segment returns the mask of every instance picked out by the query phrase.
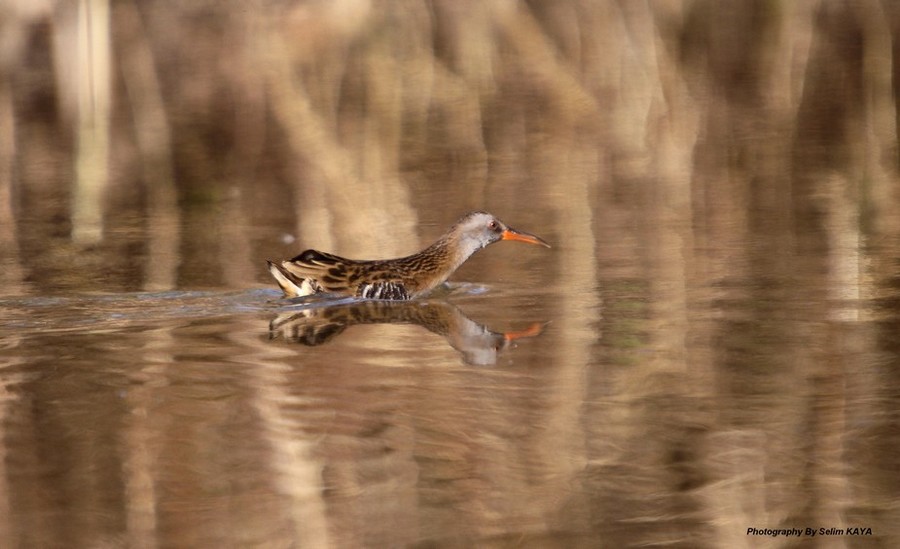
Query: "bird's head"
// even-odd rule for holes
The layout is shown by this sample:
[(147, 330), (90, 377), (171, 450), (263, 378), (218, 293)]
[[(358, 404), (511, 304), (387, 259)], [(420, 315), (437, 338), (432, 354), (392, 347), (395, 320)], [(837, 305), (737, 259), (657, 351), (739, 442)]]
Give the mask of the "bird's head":
[(468, 214), (459, 220), (451, 231), (467, 247), (471, 247), (474, 251), (501, 240), (511, 240), (541, 245), (550, 248), (550, 244), (535, 235), (513, 229), (496, 217), (486, 212), (476, 211)]

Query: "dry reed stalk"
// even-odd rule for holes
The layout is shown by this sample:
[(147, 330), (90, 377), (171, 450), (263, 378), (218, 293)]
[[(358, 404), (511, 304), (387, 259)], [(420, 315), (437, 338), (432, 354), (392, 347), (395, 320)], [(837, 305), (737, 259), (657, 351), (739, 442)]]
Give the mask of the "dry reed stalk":
[[(394, 243), (411, 241), (415, 217), (409, 205), (409, 194), (396, 175), (396, 160), (390, 160), (391, 148), (396, 152), (397, 137), (391, 139), (386, 131), (392, 124), (395, 137), (398, 118), (361, 116), (360, 136), (364, 139), (360, 149), (355, 149), (343, 143), (337, 126), (328, 123), (329, 117), (322, 114), (313, 103), (305, 82), (300, 77), (298, 61), (290, 57), (287, 38), (299, 34), (267, 20), (257, 46), (273, 112), (287, 138), (287, 144), (293, 155), (303, 158), (315, 171), (304, 185), (297, 178), (294, 192), (300, 232), (304, 239), (324, 248), (339, 249), (347, 255), (371, 253), (373, 246), (382, 254), (397, 254)], [(397, 112), (396, 99), (377, 97), (382, 76), (377, 78), (365, 89), (383, 112), (374, 111), (383, 115)], [(370, 236), (373, 230), (384, 238), (374, 241)], [(388, 75), (395, 68), (386, 67)], [(386, 144), (379, 142), (387, 136)], [(388, 127), (380, 126), (386, 120)]]
[(147, 256), (142, 287), (149, 291), (171, 290), (177, 285), (178, 249), (181, 237), (176, 185), (172, 163), (173, 156), (171, 130), (150, 44), (135, 4), (127, 0), (116, 4), (113, 13), (116, 24), (114, 35), (117, 43), (118, 62), (132, 115), (136, 142), (141, 155), (144, 189), (147, 196)]
[(110, 50), (110, 17), (108, 0), (78, 0), (76, 62), (79, 66), (77, 92), (77, 140), (72, 210), (72, 239), (76, 244), (86, 245), (97, 244), (103, 237), (103, 206), (104, 192), (108, 184), (111, 57)]

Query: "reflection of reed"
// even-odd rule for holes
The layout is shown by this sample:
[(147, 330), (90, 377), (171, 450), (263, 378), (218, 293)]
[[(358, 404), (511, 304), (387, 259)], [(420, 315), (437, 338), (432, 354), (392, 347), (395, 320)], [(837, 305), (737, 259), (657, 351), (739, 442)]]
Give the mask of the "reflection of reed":
[(542, 331), (542, 325), (537, 323), (522, 331), (512, 332), (495, 332), (469, 319), (455, 306), (445, 301), (427, 301), (395, 302), (366, 300), (347, 304), (318, 306), (306, 308), (299, 311), (282, 313), (270, 322), (270, 337), (312, 346), (328, 342), (342, 333), (347, 327), (363, 324), (416, 324), (445, 338), (450, 345), (460, 353), (466, 363), (476, 365), (494, 365), (500, 354), (518, 339), (538, 336)]
[(154, 397), (161, 383), (166, 378), (168, 366), (173, 362), (172, 357), (175, 342), (170, 327), (147, 330), (143, 348), (139, 350), (141, 366), (129, 374), (135, 388), (127, 393), (126, 402), (130, 413), (123, 429), (120, 451), (123, 457), (122, 470), (125, 500), (125, 527), (129, 547), (149, 548), (158, 546), (158, 534), (160, 503), (160, 495), (156, 480), (162, 468), (160, 461), (161, 448), (158, 442), (158, 434), (172, 428), (170, 416), (154, 413)]
[[(12, 496), (13, 492), (10, 488), (8, 480), (11, 476), (7, 469), (8, 457), (10, 453), (9, 442), (11, 438), (6, 428), (11, 422), (10, 416), (15, 407), (22, 405), (20, 397), (11, 388), (22, 382), (22, 374), (11, 374), (11, 372), (24, 361), (20, 359), (11, 359), (4, 357), (0, 371), (0, 541), (4, 542), (18, 527), (13, 516), (15, 501)], [(18, 344), (17, 338), (6, 337), (2, 342), (2, 346), (13, 346)], [(0, 314), (0, 320), (4, 316)]]
[[(322, 475), (326, 463), (316, 454), (317, 438), (304, 431), (302, 422), (297, 422), (289, 415), (299, 399), (290, 393), (291, 384), (286, 374), (291, 371), (286, 362), (293, 354), (290, 350), (267, 344), (259, 339), (251, 326), (244, 325), (228, 333), (228, 338), (249, 353), (234, 359), (247, 365), (251, 397), (248, 403), (258, 414), (260, 422), (256, 432), (267, 447), (263, 468), (272, 476), (269, 480), (276, 492), (269, 497), (275, 501), (270, 511), (259, 513), (257, 526), (264, 544), (305, 547), (333, 547), (329, 533), (328, 508), (325, 497), (326, 489)], [(272, 528), (273, 523), (284, 527)], [(264, 505), (268, 498), (261, 498)], [(280, 533), (273, 535), (275, 529)]]

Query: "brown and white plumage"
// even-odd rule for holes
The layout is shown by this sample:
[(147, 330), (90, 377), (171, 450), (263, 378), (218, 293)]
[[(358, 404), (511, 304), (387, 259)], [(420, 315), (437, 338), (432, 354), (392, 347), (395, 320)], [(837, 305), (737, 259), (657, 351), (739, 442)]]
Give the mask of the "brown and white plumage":
[(405, 300), (416, 298), (429, 292), (441, 284), (475, 252), (499, 240), (515, 240), (551, 247), (545, 241), (534, 235), (514, 230), (487, 212), (476, 211), (464, 216), (433, 244), (420, 252), (404, 257), (385, 260), (353, 260), (314, 250), (306, 250), (292, 259), (283, 261), (279, 264), (269, 261), (269, 270), (287, 297), (295, 297), (321, 293), (376, 299)]

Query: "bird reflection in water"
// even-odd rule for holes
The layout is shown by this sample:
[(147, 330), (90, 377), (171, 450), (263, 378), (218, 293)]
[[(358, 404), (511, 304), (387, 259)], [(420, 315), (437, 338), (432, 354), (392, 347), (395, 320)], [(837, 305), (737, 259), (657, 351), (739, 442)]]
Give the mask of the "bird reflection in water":
[(516, 340), (538, 336), (543, 332), (544, 323), (534, 323), (522, 331), (496, 332), (470, 319), (457, 307), (445, 301), (379, 301), (365, 300), (326, 306), (315, 306), (280, 314), (270, 322), (269, 338), (315, 346), (328, 342), (340, 334), (349, 326), (361, 324), (416, 324), (445, 338), (449, 344), (461, 354), (465, 363), (473, 365), (492, 365), (496, 363), (500, 354), (512, 345)]

